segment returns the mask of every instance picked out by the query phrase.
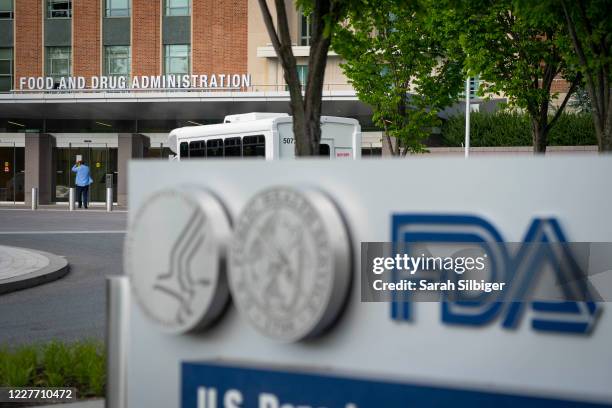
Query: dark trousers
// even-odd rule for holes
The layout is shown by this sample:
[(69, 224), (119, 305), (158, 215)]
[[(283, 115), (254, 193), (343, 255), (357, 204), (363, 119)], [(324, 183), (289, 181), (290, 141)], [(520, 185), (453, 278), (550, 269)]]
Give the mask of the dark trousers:
[(86, 209), (88, 206), (88, 198), (89, 186), (76, 186), (76, 191), (78, 203), (78, 208), (81, 208), (83, 204)]

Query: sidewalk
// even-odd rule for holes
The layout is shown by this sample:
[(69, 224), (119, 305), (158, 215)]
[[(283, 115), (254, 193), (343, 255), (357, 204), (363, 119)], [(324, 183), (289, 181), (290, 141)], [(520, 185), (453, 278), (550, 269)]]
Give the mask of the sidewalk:
[(68, 262), (63, 258), (53, 254), (46, 252), (9, 246), (4, 246), (0, 245), (0, 294), (6, 293), (27, 288), (58, 279), (67, 274), (69, 269)]
[(105, 399), (99, 399), (97, 400), (89, 400), (63, 404), (56, 404), (52, 405), (38, 406), (38, 408), (105, 408)]
[[(36, 211), (62, 211), (69, 212), (69, 208), (67, 202), (62, 204), (58, 204), (40, 205)], [(4, 203), (0, 202), (0, 210), (6, 210), (4, 209), (15, 210), (25, 210), (32, 211), (30, 205), (26, 205), (22, 203), (12, 204), (14, 203)], [(92, 212), (106, 212), (106, 208), (104, 203), (93, 203), (95, 204), (90, 204), (88, 209), (79, 209), (75, 204), (75, 211)], [(127, 212), (127, 207), (123, 206), (113, 205), (113, 212), (118, 212), (120, 213)]]

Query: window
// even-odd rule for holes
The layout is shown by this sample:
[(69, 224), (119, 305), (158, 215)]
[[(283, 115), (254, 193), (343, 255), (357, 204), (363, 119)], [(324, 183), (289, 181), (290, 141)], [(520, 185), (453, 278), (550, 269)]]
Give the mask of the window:
[(319, 146), (319, 156), (330, 158), (330, 146), (329, 144), (321, 143)]
[(243, 153), (242, 153), (244, 157), (265, 157), (265, 136), (261, 135), (256, 136), (245, 136), (242, 141), (243, 149)]
[(307, 82), (308, 72), (308, 66), (306, 65), (298, 65), (297, 68), (298, 77), (301, 84), (303, 88), (305, 86)]
[(130, 17), (130, 0), (106, 0), (105, 15), (107, 17)]
[(189, 157), (206, 157), (206, 142), (204, 141), (194, 141), (189, 143)]
[(0, 19), (13, 19), (14, 14), (13, 5), (13, 0), (0, 0)]
[(225, 157), (240, 157), (242, 154), (241, 141), (241, 137), (234, 137), (225, 139), (224, 144), (224, 153)]
[[(296, 65), (298, 77), (303, 90), (307, 81), (308, 73), (308, 66), (306, 65)], [(288, 86), (286, 86), (285, 90), (288, 91)]]
[(0, 92), (4, 92), (12, 90), (13, 78), (13, 48), (0, 48)]
[(223, 140), (221, 139), (215, 139), (213, 140), (209, 140), (206, 142), (207, 150), (207, 156), (210, 157), (223, 157)]
[(189, 16), (191, 13), (191, 0), (165, 0), (165, 16)]
[(190, 74), (190, 45), (181, 44), (183, 45), (166, 45), (164, 49), (164, 70), (165, 74)]
[(382, 156), (382, 148), (378, 147), (373, 147), (369, 146), (371, 147), (362, 147), (361, 152), (362, 157), (373, 156)]
[(309, 15), (305, 15), (300, 12), (300, 46), (310, 46), (311, 39), (313, 28), (312, 22)]
[(55, 79), (56, 84), (58, 83), (61, 77), (69, 77), (71, 72), (71, 47), (47, 47), (46, 70), (46, 75)]
[(53, 19), (54, 18), (70, 18), (72, 15), (72, 7), (71, 0), (47, 0), (47, 18)]
[(186, 142), (181, 142), (180, 145), (179, 154), (180, 158), (184, 159), (189, 157), (189, 150), (188, 143)]
[(130, 46), (105, 46), (105, 52), (104, 73), (108, 76), (122, 76), (129, 77), (130, 73)]

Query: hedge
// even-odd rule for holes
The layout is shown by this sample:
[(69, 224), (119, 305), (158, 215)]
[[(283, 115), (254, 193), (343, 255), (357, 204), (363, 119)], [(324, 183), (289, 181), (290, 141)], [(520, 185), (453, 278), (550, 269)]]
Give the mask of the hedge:
[(95, 340), (72, 343), (52, 342), (45, 344), (20, 346), (10, 349), (6, 347), (0, 348), (0, 387), (77, 387), (77, 398), (103, 397), (106, 377), (105, 351), (103, 343)]
[[(472, 113), (470, 117), (470, 144), (474, 147), (527, 146), (532, 146), (531, 125), (528, 115), (524, 114), (500, 111), (496, 113)], [(597, 145), (592, 115), (583, 113), (563, 113), (549, 133), (548, 145), (556, 146)], [(458, 147), (464, 144), (465, 120), (463, 114), (449, 118), (441, 127), (443, 146)]]

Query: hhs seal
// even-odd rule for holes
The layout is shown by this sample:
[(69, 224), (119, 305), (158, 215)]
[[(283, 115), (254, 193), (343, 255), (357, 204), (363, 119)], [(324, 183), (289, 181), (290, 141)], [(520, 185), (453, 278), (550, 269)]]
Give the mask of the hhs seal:
[(240, 312), (258, 331), (271, 338), (288, 342), (296, 341), (318, 335), (333, 323), (343, 305), (350, 285), (351, 271), (351, 247), (346, 227), (337, 207), (326, 195), (316, 190), (279, 187), (263, 191), (250, 200), (237, 220), (230, 249), (230, 286), (234, 300)]
[(170, 189), (161, 191), (149, 197), (139, 209), (131, 222), (125, 245), (125, 269), (130, 278), (132, 291), (143, 312), (151, 319), (168, 331), (178, 333), (193, 331), (207, 325), (222, 312), (229, 296), (225, 269), (226, 243), (231, 235), (229, 219), (221, 203), (209, 191), (194, 189)]

